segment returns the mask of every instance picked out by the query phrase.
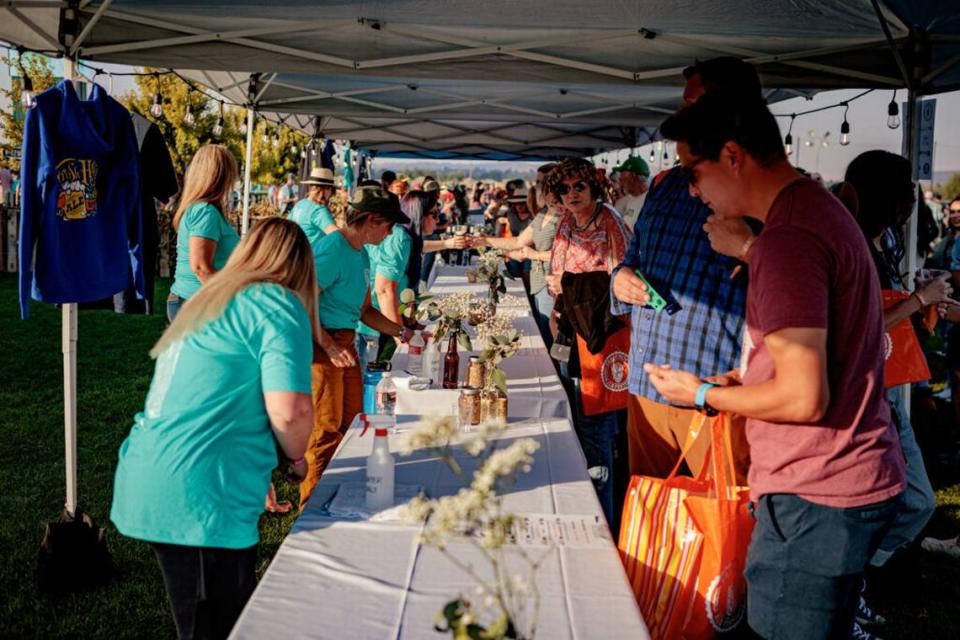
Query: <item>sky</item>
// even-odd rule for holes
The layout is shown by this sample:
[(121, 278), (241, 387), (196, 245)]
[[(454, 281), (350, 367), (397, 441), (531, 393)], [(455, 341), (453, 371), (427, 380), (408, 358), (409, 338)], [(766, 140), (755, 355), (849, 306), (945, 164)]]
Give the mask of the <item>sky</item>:
[[(893, 130), (887, 129), (887, 105), (894, 93), (889, 90), (877, 90), (850, 103), (847, 115), (851, 130), (849, 146), (838, 145), (839, 130), (843, 114), (841, 107), (797, 118), (793, 128), (794, 149), (791, 159), (796, 164), (798, 150), (800, 166), (811, 172), (818, 172), (828, 180), (840, 180), (846, 166), (856, 155), (871, 149), (883, 149), (899, 153), (904, 127)], [(934, 139), (934, 172), (938, 174), (960, 172), (960, 90), (933, 97), (937, 102)], [(777, 114), (790, 114), (838, 103), (856, 96), (862, 89), (821, 92), (811, 99), (797, 98), (773, 104), (770, 109)], [(390, 168), (457, 166), (455, 161), (384, 161), (375, 162), (375, 169)], [(131, 78), (114, 78), (114, 90), (119, 94), (132, 88)], [(626, 157), (628, 149), (602, 156), (610, 165)], [(10, 78), (6, 69), (0, 66), (0, 87), (10, 87)], [(655, 154), (657, 160), (652, 170), (656, 171), (663, 163), (661, 148), (657, 147)], [(790, 121), (789, 116), (777, 119), (785, 136)], [(541, 163), (508, 163), (519, 169), (528, 169)], [(116, 71), (128, 71), (133, 68), (117, 65), (98, 65)], [(650, 146), (638, 149), (640, 156), (649, 161)], [(495, 162), (472, 162), (477, 167), (503, 166)], [(906, 98), (906, 90), (900, 90), (895, 94), (900, 105)], [(668, 163), (672, 165), (674, 156), (673, 146), (668, 145)], [(809, 147), (803, 144), (804, 139), (817, 142)], [(823, 146), (825, 136), (829, 145)]]

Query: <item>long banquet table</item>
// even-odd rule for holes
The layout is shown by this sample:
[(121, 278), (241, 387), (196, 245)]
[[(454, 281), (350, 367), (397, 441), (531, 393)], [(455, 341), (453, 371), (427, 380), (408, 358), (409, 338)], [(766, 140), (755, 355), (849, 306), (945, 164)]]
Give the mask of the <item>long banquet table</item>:
[[(434, 616), (444, 604), (461, 594), (471, 598), (475, 584), (436, 549), (419, 543), (420, 526), (404, 522), (348, 518), (332, 515), (328, 507), (339, 490), (362, 483), (373, 438), (359, 438), (359, 429), (349, 429), (307, 506), (284, 541), (233, 630), (231, 638), (441, 638), (433, 628)], [(532, 555), (546, 554), (536, 579), (541, 598), (536, 636), (549, 639), (648, 638), (648, 632), (636, 604), (586, 470), (585, 462), (571, 423), (568, 402), (528, 307), (518, 310), (514, 325), (524, 333), (521, 351), (502, 365), (509, 378), (509, 427), (501, 438), (505, 444), (516, 438), (534, 438), (540, 445), (530, 472), (523, 475), (504, 498), (504, 510), (539, 521), (577, 517), (601, 533), (589, 544), (569, 540), (557, 545), (528, 549)], [(459, 393), (452, 390), (413, 391), (406, 387), (405, 353), (397, 353), (393, 364), (398, 383), (397, 425), (402, 430), (429, 414), (449, 414)], [(395, 453), (397, 486), (417, 485), (432, 497), (454, 494), (461, 486), (443, 463), (423, 450), (404, 457)], [(470, 290), (482, 295), (484, 287), (466, 282), (462, 268), (438, 266), (430, 290), (437, 295)], [(483, 574), (485, 567), (473, 544), (449, 543), (447, 550)], [(512, 302), (527, 305), (520, 282), (507, 281)], [(507, 552), (511, 573), (524, 568), (516, 555)], [(473, 460), (460, 450), (457, 459), (470, 471)], [(401, 435), (391, 435), (390, 446), (395, 452)], [(462, 367), (468, 355), (461, 353)]]

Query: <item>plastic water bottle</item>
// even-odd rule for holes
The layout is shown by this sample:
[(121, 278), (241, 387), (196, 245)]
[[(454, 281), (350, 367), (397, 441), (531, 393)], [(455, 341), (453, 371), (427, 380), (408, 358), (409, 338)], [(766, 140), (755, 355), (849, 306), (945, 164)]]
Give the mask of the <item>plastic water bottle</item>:
[(414, 376), (423, 376), (423, 363), (425, 343), (420, 331), (416, 331), (408, 345), (408, 354), (407, 371)]
[(389, 450), (388, 437), (388, 430), (384, 428), (376, 428), (372, 453), (367, 457), (366, 490), (366, 505), (369, 510), (381, 510), (393, 506), (394, 502), (394, 459)]
[(386, 370), (383, 374), (381, 379), (376, 388), (376, 413), (390, 418), (391, 423), (395, 423), (395, 413), (397, 398), (397, 390), (390, 372)]

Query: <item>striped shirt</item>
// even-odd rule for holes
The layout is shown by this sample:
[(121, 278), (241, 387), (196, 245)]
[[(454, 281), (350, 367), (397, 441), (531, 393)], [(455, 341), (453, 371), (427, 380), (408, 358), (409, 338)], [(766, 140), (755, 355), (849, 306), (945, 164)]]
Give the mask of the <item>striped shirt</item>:
[(725, 373), (738, 367), (745, 312), (747, 277), (746, 269), (731, 281), (730, 274), (739, 261), (714, 252), (702, 227), (711, 211), (697, 198), (690, 195), (687, 179), (679, 167), (666, 172), (650, 191), (634, 228), (634, 233), (623, 262), (614, 272), (626, 267), (638, 269), (663, 297), (680, 305), (680, 310), (671, 316), (665, 311), (658, 313), (647, 307), (634, 307), (618, 300), (611, 291), (611, 311), (615, 314), (631, 313), (631, 341), (628, 384), (630, 392), (656, 402), (666, 403), (650, 382), (642, 367), (645, 362), (664, 364), (703, 377)]

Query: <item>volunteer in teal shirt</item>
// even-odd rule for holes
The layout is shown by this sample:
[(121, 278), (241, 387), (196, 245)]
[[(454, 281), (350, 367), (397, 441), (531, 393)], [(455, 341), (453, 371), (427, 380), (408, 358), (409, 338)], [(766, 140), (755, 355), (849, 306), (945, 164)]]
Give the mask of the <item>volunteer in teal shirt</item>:
[(378, 332), (397, 337), (404, 336), (404, 327), (391, 321), (373, 307), (370, 300), (370, 264), (365, 245), (379, 245), (390, 234), (394, 223), (406, 223), (410, 220), (401, 212), (397, 198), (379, 186), (358, 188), (347, 211), (345, 226), (321, 239), (314, 248), (315, 265), (318, 278), (320, 331), (319, 336), (319, 350), (312, 367), (312, 379), (315, 413), (313, 432), (306, 456), (309, 463), (309, 473), (300, 486), (300, 505), (305, 505), (347, 428), (362, 408), (362, 376), (355, 347), (356, 328), (361, 320)]
[(197, 151), (186, 172), (180, 203), (173, 219), (173, 225), (177, 232), (177, 256), (174, 281), (167, 304), (168, 319), (172, 322), (184, 302), (195, 294), (202, 284), (224, 267), (239, 240), (237, 233), (225, 217), (232, 188), (238, 177), (237, 163), (232, 153), (224, 145), (205, 145)]
[[(195, 305), (184, 307), (151, 353), (158, 359), (146, 403), (121, 447), (115, 479), (111, 518), (121, 534), (149, 542), (158, 557), (181, 638), (202, 623), (222, 630), (225, 637), (254, 587), (259, 518), (267, 495), (270, 510), (281, 506), (272, 499), (271, 473), (278, 463), (277, 444), (299, 478), (307, 475), (304, 455), (313, 421), (310, 370), (315, 322), (306, 305), (313, 306), (316, 289), (312, 253), (303, 232), (294, 223), (278, 218), (261, 222), (238, 247), (236, 257), (196, 294)], [(197, 579), (208, 600), (216, 603), (198, 609)]]
[(304, 231), (312, 247), (316, 248), (319, 241), (327, 235), (337, 230), (337, 226), (328, 208), (329, 202), (334, 192), (335, 186), (333, 170), (324, 168), (317, 168), (312, 171), (310, 176), (300, 183), (309, 187), (307, 198), (298, 201), (291, 212), (289, 218), (300, 226)]

